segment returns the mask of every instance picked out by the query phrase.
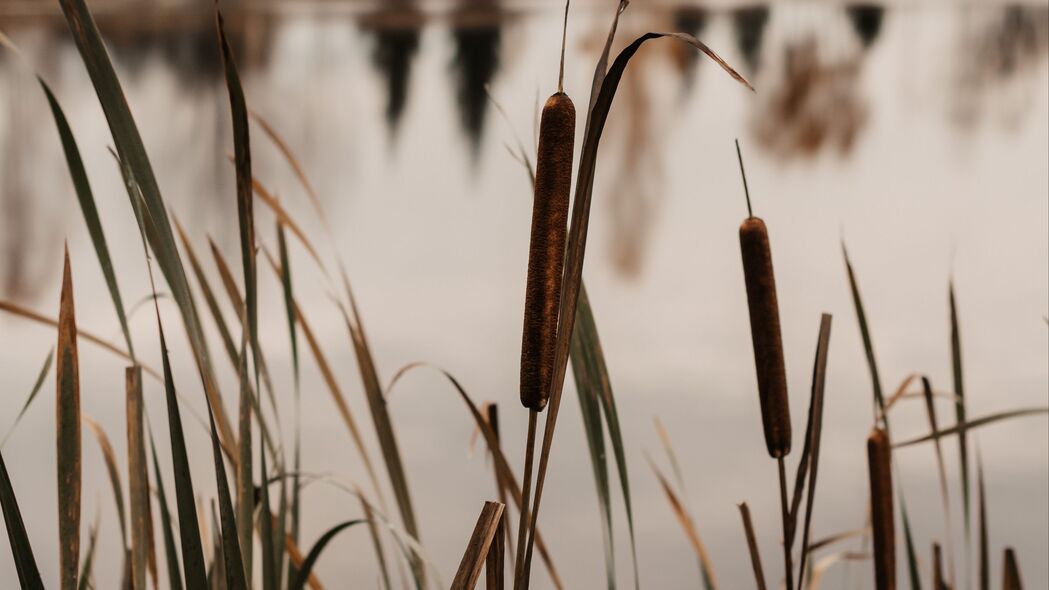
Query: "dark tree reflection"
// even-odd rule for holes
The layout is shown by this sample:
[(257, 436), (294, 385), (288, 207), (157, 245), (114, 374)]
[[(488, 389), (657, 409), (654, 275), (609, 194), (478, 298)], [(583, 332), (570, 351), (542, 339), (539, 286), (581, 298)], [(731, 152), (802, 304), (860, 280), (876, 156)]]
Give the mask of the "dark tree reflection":
[(452, 67), (454, 74), (460, 121), (464, 131), (471, 142), (471, 148), (476, 158), (483, 132), (488, 103), (486, 87), (493, 79), (500, 65), (501, 17), (493, 2), (485, 1), (466, 2), (454, 20), (452, 31), (455, 53)]
[(418, 51), (424, 17), (409, 1), (402, 0), (395, 2), (391, 2), (389, 6), (363, 18), (361, 24), (363, 29), (374, 32), (375, 40), (371, 56), (372, 63), (384, 78), (387, 92), (385, 115), (390, 132), (395, 134), (405, 109), (409, 95), (412, 63)]
[(737, 46), (747, 66), (751, 72), (755, 72), (761, 66), (760, 57), (763, 38), (770, 12), (767, 5), (756, 5), (737, 9), (732, 14), (733, 25), (737, 40)]

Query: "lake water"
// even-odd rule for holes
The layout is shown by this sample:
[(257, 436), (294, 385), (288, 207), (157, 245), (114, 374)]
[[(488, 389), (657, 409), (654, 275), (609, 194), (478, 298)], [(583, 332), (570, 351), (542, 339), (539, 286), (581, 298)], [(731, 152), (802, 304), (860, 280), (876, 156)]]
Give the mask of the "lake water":
[[(644, 455), (670, 473), (652, 419), (664, 422), (681, 461), (690, 506), (723, 588), (752, 587), (737, 503), (750, 503), (769, 579), (781, 575), (777, 479), (762, 440), (736, 228), (746, 213), (733, 140), (741, 140), (755, 212), (768, 222), (775, 259), (795, 429), (799, 449), (820, 312), (834, 314), (814, 538), (863, 526), (867, 484), (864, 442), (872, 422), (870, 383), (841, 253), (845, 241), (862, 289), (885, 388), (891, 392), (911, 372), (927, 373), (938, 391), (952, 389), (947, 281), (957, 287), (969, 415), (1048, 404), (1049, 384), (1049, 7), (906, 3), (880, 11), (848, 11), (836, 3), (801, 3), (741, 11), (721, 3), (699, 11), (637, 1), (623, 16), (616, 48), (647, 30), (691, 30), (751, 79), (758, 92), (748, 93), (709, 62), (668, 41), (653, 41), (639, 53), (617, 95), (599, 158), (585, 274), (623, 424), (635, 511), (641, 583), (648, 588), (698, 587), (697, 563)], [(515, 469), (521, 464), (527, 413), (518, 406), (517, 378), (530, 208), (528, 177), (504, 146), (533, 145), (536, 108), (556, 86), (561, 14), (555, 2), (496, 10), (423, 5), (410, 19), (407, 2), (387, 12), (291, 9), (233, 20), (249, 105), (283, 135), (321, 196), (335, 240), (330, 245), (290, 167), (257, 127), (252, 129), (254, 170), (329, 257), (334, 245), (346, 260), (382, 380), (410, 361), (432, 361), (456, 375), (474, 398), (500, 404), (504, 447)], [(166, 199), (203, 255), (210, 235), (236, 269), (238, 249), (227, 96), (207, 19), (202, 27), (145, 29), (113, 24), (111, 50)], [(79, 327), (119, 343), (119, 328), (82, 221), (44, 97), (24, 66), (4, 51), (0, 68), (0, 297), (57, 316), (62, 244), (70, 244)], [(405, 376), (390, 402), (426, 548), (449, 582), (483, 500), (495, 497), (490, 463), (480, 447), (471, 449), (472, 421), (450, 387), (434, 372)], [(0, 26), (55, 88), (80, 143), (128, 306), (150, 293), (137, 230), (107, 145), (112, 141), (86, 73), (61, 21), (3, 17)], [(970, 439), (984, 463), (994, 580), (998, 580), (1002, 547), (1015, 545), (1027, 587), (1049, 587), (1049, 426), (1041, 415), (979, 430)], [(604, 587), (601, 523), (574, 387), (568, 379), (540, 522), (567, 588)], [(46, 582), (57, 580), (52, 377), (3, 451)], [(320, 274), (303, 248), (291, 244), (297, 296), (365, 433), (374, 460), (380, 460), (349, 341)], [(303, 351), (302, 398), (304, 469), (366, 484), (363, 468), (312, 359)], [(54, 339), (53, 331), (5, 314), (0, 317), (0, 429), (14, 420)], [(932, 446), (898, 451), (898, 471), (927, 579), (932, 542), (946, 537)], [(119, 457), (124, 455), (122, 361), (81, 342), (82, 409), (107, 427)], [(113, 503), (97, 443), (84, 432), (84, 522), (101, 518), (98, 588), (117, 585), (121, 552)], [(582, 111), (612, 3), (574, 8), (568, 32), (565, 88)], [(292, 418), (291, 360), (279, 283), (261, 266), (261, 337), (281, 400), (286, 433)], [(377, 572), (367, 534), (353, 528), (331, 544), (317, 571), (330, 588), (350, 578), (370, 585)], [(306, 489), (303, 534), (307, 545), (333, 523), (360, 516), (356, 499), (317, 483)], [(181, 393), (199, 413), (203, 400), (172, 301), (161, 299)], [(214, 489), (207, 437), (185, 414), (196, 487), (207, 498)], [(957, 446), (945, 443), (956, 560), (965, 561)], [(151, 310), (141, 306), (131, 320), (136, 347), (150, 365), (160, 365)], [(908, 399), (894, 411), (894, 435), (903, 439), (929, 431), (922, 403)], [(619, 491), (613, 493), (619, 583), (631, 581), (627, 531)], [(867, 561), (831, 569), (824, 587), (868, 587)], [(149, 382), (149, 411), (161, 441), (167, 438), (160, 386)], [(234, 407), (235, 375), (213, 344), (229, 409)], [(258, 207), (259, 239), (273, 248), (273, 217)], [(14, 578), (5, 535), (0, 543), (0, 578)], [(941, 424), (954, 421), (950, 403), (939, 402)], [(537, 561), (533, 587), (550, 587)], [(504, 119), (485, 97), (485, 84), (506, 113)]]

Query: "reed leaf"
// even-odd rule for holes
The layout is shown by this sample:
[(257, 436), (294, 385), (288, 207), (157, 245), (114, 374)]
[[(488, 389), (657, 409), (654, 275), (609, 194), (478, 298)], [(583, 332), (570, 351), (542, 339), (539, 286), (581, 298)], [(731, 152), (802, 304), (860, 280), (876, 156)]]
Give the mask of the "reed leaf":
[[(807, 479), (808, 492), (806, 502), (804, 524), (802, 530), (801, 554), (798, 572), (798, 589), (802, 588), (805, 577), (805, 567), (808, 560), (808, 549), (815, 495), (820, 454), (827, 366), (832, 315), (824, 313), (821, 317), (817, 343), (817, 348), (814, 362), (808, 422), (803, 446), (801, 464), (795, 482)], [(799, 515), (797, 503), (792, 509), (790, 540), (794, 535)], [(802, 490), (795, 488), (795, 501)]]
[[(960, 334), (954, 285), (952, 280), (949, 285), (950, 331), (953, 390), (958, 399), (955, 404), (956, 424), (963, 424), (967, 422), (965, 391), (962, 366)], [(963, 512), (967, 543), (970, 536), (970, 486), (968, 448), (966, 432), (962, 431), (958, 436), (961, 486), (963, 499)]]
[(185, 584), (187, 588), (197, 589), (207, 587), (207, 577), (199, 527), (194, 500), (195, 496), (176, 393), (163, 328), (158, 319), (158, 327), (164, 371), (164, 377), (173, 472)]
[(0, 448), (4, 447), (7, 441), (13, 433), (30, 406), (36, 398), (43, 385), (45, 380), (49, 373), (53, 362), (55, 349), (52, 347), (47, 355), (31, 390), (18, 414), (9, 428), (7, 433), (0, 444)]
[(117, 282), (112, 261), (103, 230), (91, 187), (74, 137), (64, 113), (48, 84), (38, 75), (38, 80), (47, 98), (60, 138), (67, 165), (86, 226), (95, 251), (126, 342), (129, 355), (134, 359), (134, 351), (127, 318)]
[(2, 453), (0, 451), (0, 506), (2, 510), (8, 535), (9, 543), (20, 585), (25, 590), (43, 590), (44, 586), (39, 573), (34, 555)]
[(128, 367), (125, 372), (126, 394), (126, 415), (130, 516), (131, 547), (134, 588), (145, 590), (147, 573), (151, 573), (156, 587), (156, 574), (155, 557), (153, 551), (152, 516), (150, 505), (148, 467), (145, 450), (143, 417), (144, 413), (141, 376), (141, 369), (134, 367)]
[[(277, 590), (278, 580), (273, 549), (274, 545), (274, 519), (266, 517), (271, 514), (270, 509), (269, 486), (265, 481), (268, 475), (264, 450), (260, 450), (260, 477), (262, 481), (260, 488), (261, 514), (260, 521), (260, 537), (262, 552), (262, 568), (263, 590)], [(249, 581), (251, 570), (247, 570)], [(247, 542), (251, 542), (250, 535)]]
[[(935, 451), (940, 487), (942, 505), (944, 513), (945, 539), (947, 550), (948, 570), (950, 574), (950, 580), (954, 579), (955, 568), (954, 563), (953, 536), (950, 525), (951, 513), (945, 463), (939, 439), (936, 437), (934, 447)], [(931, 432), (935, 434), (939, 432), (937, 416), (933, 399), (933, 389), (928, 377), (922, 376), (923, 392), (926, 411)]]
[(168, 581), (170, 590), (182, 590), (183, 586), (180, 563), (176, 546), (172, 520), (168, 505), (166, 493), (153, 440), (152, 434), (150, 433), (150, 447), (156, 485), (157, 498), (160, 510), (162, 534), (164, 543), (166, 563), (166, 570), (168, 574)]
[[(611, 384), (592, 309), (585, 286), (580, 279), (580, 291), (577, 306), (577, 324), (573, 331), (570, 352), (574, 376), (582, 407), (583, 403), (583, 389), (590, 388), (606, 423), (614, 457), (626, 514), (631, 547), (631, 553), (635, 588), (640, 588), (633, 510), (623, 437)], [(600, 471), (604, 471), (603, 498), (599, 488), (599, 500), (604, 503), (603, 510), (608, 528), (607, 539), (609, 555), (607, 569), (614, 576), (614, 554), (611, 524), (611, 509), (604, 455), (604, 442), (600, 427), (601, 414), (597, 414), (596, 436), (601, 442), (598, 456), (602, 465)], [(594, 454), (592, 450), (590, 462), (595, 463), (595, 477), (599, 476)], [(614, 581), (611, 577), (609, 588), (614, 588)], [(592, 435), (588, 432), (588, 441)], [(584, 417), (584, 427), (587, 421)]]
[(991, 414), (971, 419), (967, 422), (955, 425), (949, 428), (941, 429), (937, 432), (902, 441), (894, 444), (894, 448), (902, 448), (940, 439), (945, 437), (957, 435), (978, 428), (999, 422), (1012, 420), (1018, 418), (1049, 413), (1049, 407), (1030, 407)]
[(233, 448), (234, 437), (222, 404), (203, 331), (173, 235), (166, 208), (140, 135), (94, 20), (84, 0), (58, 0), (70, 31), (95, 90), (111, 131), (133, 208), (143, 234), (148, 241), (180, 311), (196, 363), (203, 379), (206, 396), (216, 418), (225, 446)]
[(77, 588), (80, 546), (81, 488), (81, 423), (77, 337), (72, 281), (68, 249), (65, 253), (58, 326), (56, 380), (56, 409), (57, 477), (60, 589), (73, 590)]
[[(251, 183), (252, 173), (247, 107), (234, 56), (227, 39), (222, 15), (216, 4), (215, 18), (232, 119), (235, 159), (237, 204), (244, 285), (246, 313), (242, 324), (245, 340), (251, 345), (256, 389), (259, 388), (259, 355), (255, 230)], [(252, 524), (254, 511), (252, 466), (251, 393), (246, 385), (249, 381), (246, 358), (240, 364), (241, 387), (238, 436), (239, 440), (239, 458), (237, 466), (237, 526), (242, 560), (248, 578), (252, 570)]]
[(989, 544), (988, 525), (986, 505), (986, 494), (982, 461), (979, 451), (979, 446), (977, 446), (977, 482), (978, 504), (978, 549), (979, 553), (978, 564), (978, 590), (990, 590), (990, 565)]
[(320, 555), (329, 543), (336, 535), (344, 530), (366, 521), (363, 519), (356, 519), (341, 523), (333, 527), (324, 533), (313, 546), (298, 569), (297, 577), (288, 590), (303, 590), (313, 568)]
[[(566, 373), (572, 332), (574, 328), (581, 283), (589, 219), (600, 139), (619, 83), (630, 60), (640, 47), (649, 40), (667, 37), (684, 42), (698, 49), (740, 83), (751, 89), (750, 84), (707, 46), (690, 35), (679, 33), (646, 33), (622, 50), (606, 73), (604, 65), (613, 39), (618, 16), (626, 8), (626, 2), (621, 0), (612, 29), (595, 73), (594, 82), (577, 173), (576, 188), (567, 245), (563, 285), (559, 309), (556, 352), (550, 398), (536, 482), (535, 495), (530, 512), (529, 531), (535, 530), (542, 498), (550, 451), (558, 417), (562, 390)], [(526, 588), (532, 553), (532, 533), (530, 533), (523, 568), (518, 569), (523, 574)]]
[(494, 539), (500, 534), (499, 526), (501, 522), (505, 506), (497, 502), (485, 502), (468, 543), (457, 572), (451, 585), (451, 590), (472, 590), (475, 586), (481, 571), (485, 564), (489, 551)]
[(910, 581), (910, 586), (912, 590), (921, 590), (922, 586), (916, 551), (911, 529), (909, 518), (901, 491), (899, 495), (901, 514), (901, 519), (904, 531), (905, 547), (908, 562), (907, 565), (908, 576)]
[(214, 466), (216, 477), (219, 512), (222, 557), (224, 565), (226, 586), (227, 590), (247, 590), (246, 575), (239, 540), (239, 533), (222, 455), (222, 450), (214, 420), (213, 414), (209, 411)]
[(844, 243), (842, 243), (842, 250), (845, 262), (851, 293), (860, 330), (865, 354), (870, 374), (873, 389), (876, 420), (883, 421), (887, 432), (889, 432), (887, 415), (885, 413), (886, 406), (877, 364), (874, 352), (870, 330), (854, 270)]

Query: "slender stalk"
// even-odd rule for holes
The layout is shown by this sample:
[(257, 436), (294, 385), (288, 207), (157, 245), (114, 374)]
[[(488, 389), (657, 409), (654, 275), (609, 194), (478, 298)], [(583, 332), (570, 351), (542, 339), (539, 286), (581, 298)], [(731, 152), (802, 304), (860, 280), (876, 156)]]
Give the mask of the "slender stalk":
[(748, 217), (753, 217), (753, 213), (749, 194), (749, 190), (746, 179), (745, 170), (743, 163), (739, 141), (736, 138), (735, 143), (736, 149), (739, 162), (740, 170), (745, 191), (746, 200), (748, 212)]
[(526, 444), (525, 463), (522, 487), (522, 499), (520, 507), (517, 547), (517, 552), (513, 590), (520, 590), (527, 587), (527, 572), (524, 573), (526, 540), (530, 518), (531, 487), (534, 458), (538, 411), (530, 408)]
[(779, 457), (777, 460), (779, 475), (782, 520), (784, 537), (783, 542), (785, 577), (787, 590), (793, 590), (793, 570), (792, 555), (793, 535), (792, 528), (790, 524), (791, 516), (787, 495), (787, 482), (786, 477), (785, 462), (783, 457)]
[(766, 590), (766, 584), (761, 561), (760, 554), (757, 544), (749, 508), (745, 502), (738, 506), (740, 511), (743, 523), (752, 565), (756, 580), (757, 590)]

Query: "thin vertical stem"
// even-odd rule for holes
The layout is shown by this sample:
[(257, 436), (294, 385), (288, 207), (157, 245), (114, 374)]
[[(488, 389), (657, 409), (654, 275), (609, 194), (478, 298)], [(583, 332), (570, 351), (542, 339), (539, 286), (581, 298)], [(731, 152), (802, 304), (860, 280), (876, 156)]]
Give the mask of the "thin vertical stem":
[(784, 561), (786, 585), (786, 590), (793, 590), (793, 572), (792, 555), (793, 535), (790, 524), (791, 516), (787, 496), (787, 486), (785, 466), (785, 462), (783, 457), (779, 457), (777, 461), (778, 465), (783, 528), (784, 540), (783, 538)]
[(735, 144), (744, 188), (748, 212), (748, 217), (753, 217), (753, 213), (749, 194), (749, 190), (746, 178), (739, 141), (736, 138)]
[(522, 571), (525, 565), (525, 549), (527, 542), (528, 523), (530, 522), (530, 508), (532, 475), (534, 460), (535, 443), (538, 412), (534, 409), (530, 409), (526, 444), (525, 465), (522, 486), (522, 495), (521, 508), (519, 516), (519, 527), (517, 545), (517, 554), (513, 590), (521, 590), (521, 582), (528, 576)]

